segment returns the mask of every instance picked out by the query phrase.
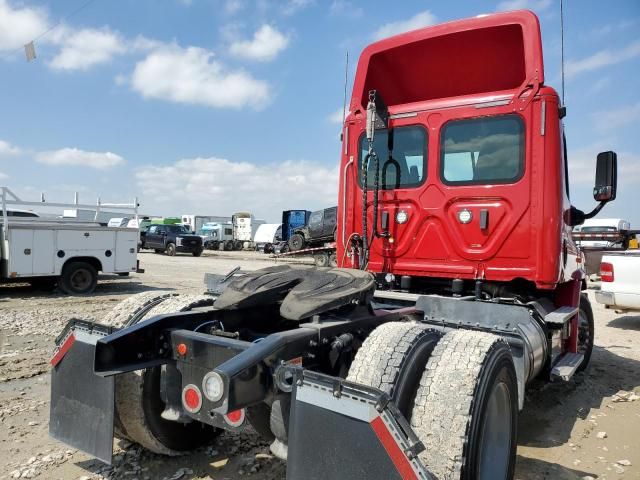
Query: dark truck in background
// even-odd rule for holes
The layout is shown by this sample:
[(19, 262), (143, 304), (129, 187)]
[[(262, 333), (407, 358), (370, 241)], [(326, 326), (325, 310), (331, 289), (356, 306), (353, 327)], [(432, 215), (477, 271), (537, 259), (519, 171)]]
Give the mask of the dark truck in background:
[(337, 207), (332, 207), (312, 212), (305, 226), (295, 229), (288, 241), (289, 251), (296, 251), (317, 246), (321, 246), (326, 242), (331, 242), (335, 241), (337, 213)]
[(191, 234), (185, 226), (176, 224), (172, 225), (162, 225), (152, 224), (140, 235), (141, 248), (152, 249), (157, 253), (165, 253), (166, 255), (173, 256), (177, 253), (190, 253), (196, 257), (200, 256), (203, 251), (203, 241), (201, 236)]

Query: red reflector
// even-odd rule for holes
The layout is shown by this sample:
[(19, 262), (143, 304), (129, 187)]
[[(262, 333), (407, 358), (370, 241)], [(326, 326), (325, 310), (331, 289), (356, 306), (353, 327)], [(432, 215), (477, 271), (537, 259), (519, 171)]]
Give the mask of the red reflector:
[(68, 336), (54, 354), (50, 361), (50, 363), (53, 367), (57, 366), (69, 350), (75, 341), (75, 336), (73, 333)]
[(199, 389), (194, 385), (191, 384), (184, 387), (182, 393), (182, 399), (185, 409), (191, 413), (197, 413), (201, 409), (202, 403), (202, 395)]
[(241, 426), (244, 422), (245, 418), (245, 409), (240, 409), (235, 411), (234, 411), (224, 415), (224, 419), (226, 423), (233, 427), (237, 427)]
[(182, 356), (186, 355), (186, 354), (188, 350), (186, 344), (182, 343), (181, 343), (177, 345), (177, 353)]
[(613, 282), (614, 280), (614, 268), (612, 264), (607, 262), (602, 262), (600, 266), (600, 276), (602, 281), (605, 282)]

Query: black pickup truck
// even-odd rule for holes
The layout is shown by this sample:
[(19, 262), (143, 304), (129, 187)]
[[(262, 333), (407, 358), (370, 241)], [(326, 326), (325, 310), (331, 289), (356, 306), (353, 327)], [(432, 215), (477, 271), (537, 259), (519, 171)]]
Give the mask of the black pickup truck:
[(295, 229), (288, 242), (289, 250), (296, 251), (305, 248), (320, 246), (326, 242), (335, 241), (337, 207), (331, 207), (325, 209), (312, 212), (306, 225), (301, 228)]
[(150, 225), (145, 232), (141, 232), (141, 248), (152, 249), (159, 253), (163, 252), (171, 257), (180, 252), (189, 253), (197, 257), (201, 255), (203, 251), (203, 244), (202, 237), (191, 234), (189, 230), (182, 225)]

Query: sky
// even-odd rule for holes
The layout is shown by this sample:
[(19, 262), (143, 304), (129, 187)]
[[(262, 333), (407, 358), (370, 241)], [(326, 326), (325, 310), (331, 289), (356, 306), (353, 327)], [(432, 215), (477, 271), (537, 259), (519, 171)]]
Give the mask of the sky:
[[(390, 35), (438, 23), (503, 10), (529, 8), (539, 15), (543, 34), (546, 84), (561, 90), (561, 46), (559, 2), (552, 0), (465, 1), (247, 0), (81, 0), (0, 0), (0, 185), (6, 185), (26, 200), (38, 200), (44, 190), (48, 201), (71, 201), (76, 190), (82, 202), (92, 203), (98, 195), (106, 202), (126, 202), (138, 196), (143, 213), (166, 216), (184, 214), (226, 215), (247, 209), (266, 221), (278, 222), (281, 210), (304, 208), (312, 210), (336, 204), (346, 51), (351, 59), (348, 71), (350, 93), (357, 57), (367, 44)], [(565, 71), (567, 115), (565, 123), (568, 144), (573, 205), (586, 211), (596, 206), (591, 193), (597, 152), (612, 149), (618, 153), (619, 171), (618, 199), (603, 209), (601, 217), (623, 217), (640, 229), (640, 99), (640, 1), (620, 1), (565, 0)], [(27, 63), (22, 46), (34, 39), (37, 58)]]

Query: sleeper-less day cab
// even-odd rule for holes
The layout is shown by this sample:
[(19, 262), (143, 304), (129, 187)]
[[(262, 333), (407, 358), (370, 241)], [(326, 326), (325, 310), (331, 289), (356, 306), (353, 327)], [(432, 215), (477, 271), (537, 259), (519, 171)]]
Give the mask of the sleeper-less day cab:
[[(206, 276), (210, 297), (175, 296), (170, 292), (153, 292), (130, 298), (103, 319), (104, 325), (73, 321), (65, 328), (52, 363), (51, 435), (107, 462), (111, 460), (113, 436), (129, 439), (157, 453), (174, 454), (205, 443), (221, 428), (236, 431), (248, 424), (270, 441), (271, 452), (287, 461), (287, 479), (370, 479), (508, 480), (514, 477), (518, 415), (524, 407), (525, 389), (530, 380), (567, 381), (589, 365), (595, 326), (589, 301), (580, 291), (585, 286), (582, 258), (571, 237), (571, 228), (596, 214), (616, 193), (616, 155), (611, 151), (598, 154), (594, 198), (601, 203), (588, 215), (570, 205), (562, 118), (565, 112), (554, 89), (545, 85), (539, 24), (533, 12), (519, 11), (462, 20), (405, 33), (369, 45), (360, 56), (342, 142), (336, 238), (338, 269), (279, 265), (253, 272)], [(79, 392), (69, 383), (78, 374), (92, 387)], [(86, 427), (97, 411), (102, 422)], [(65, 406), (76, 405), (73, 416)]]

